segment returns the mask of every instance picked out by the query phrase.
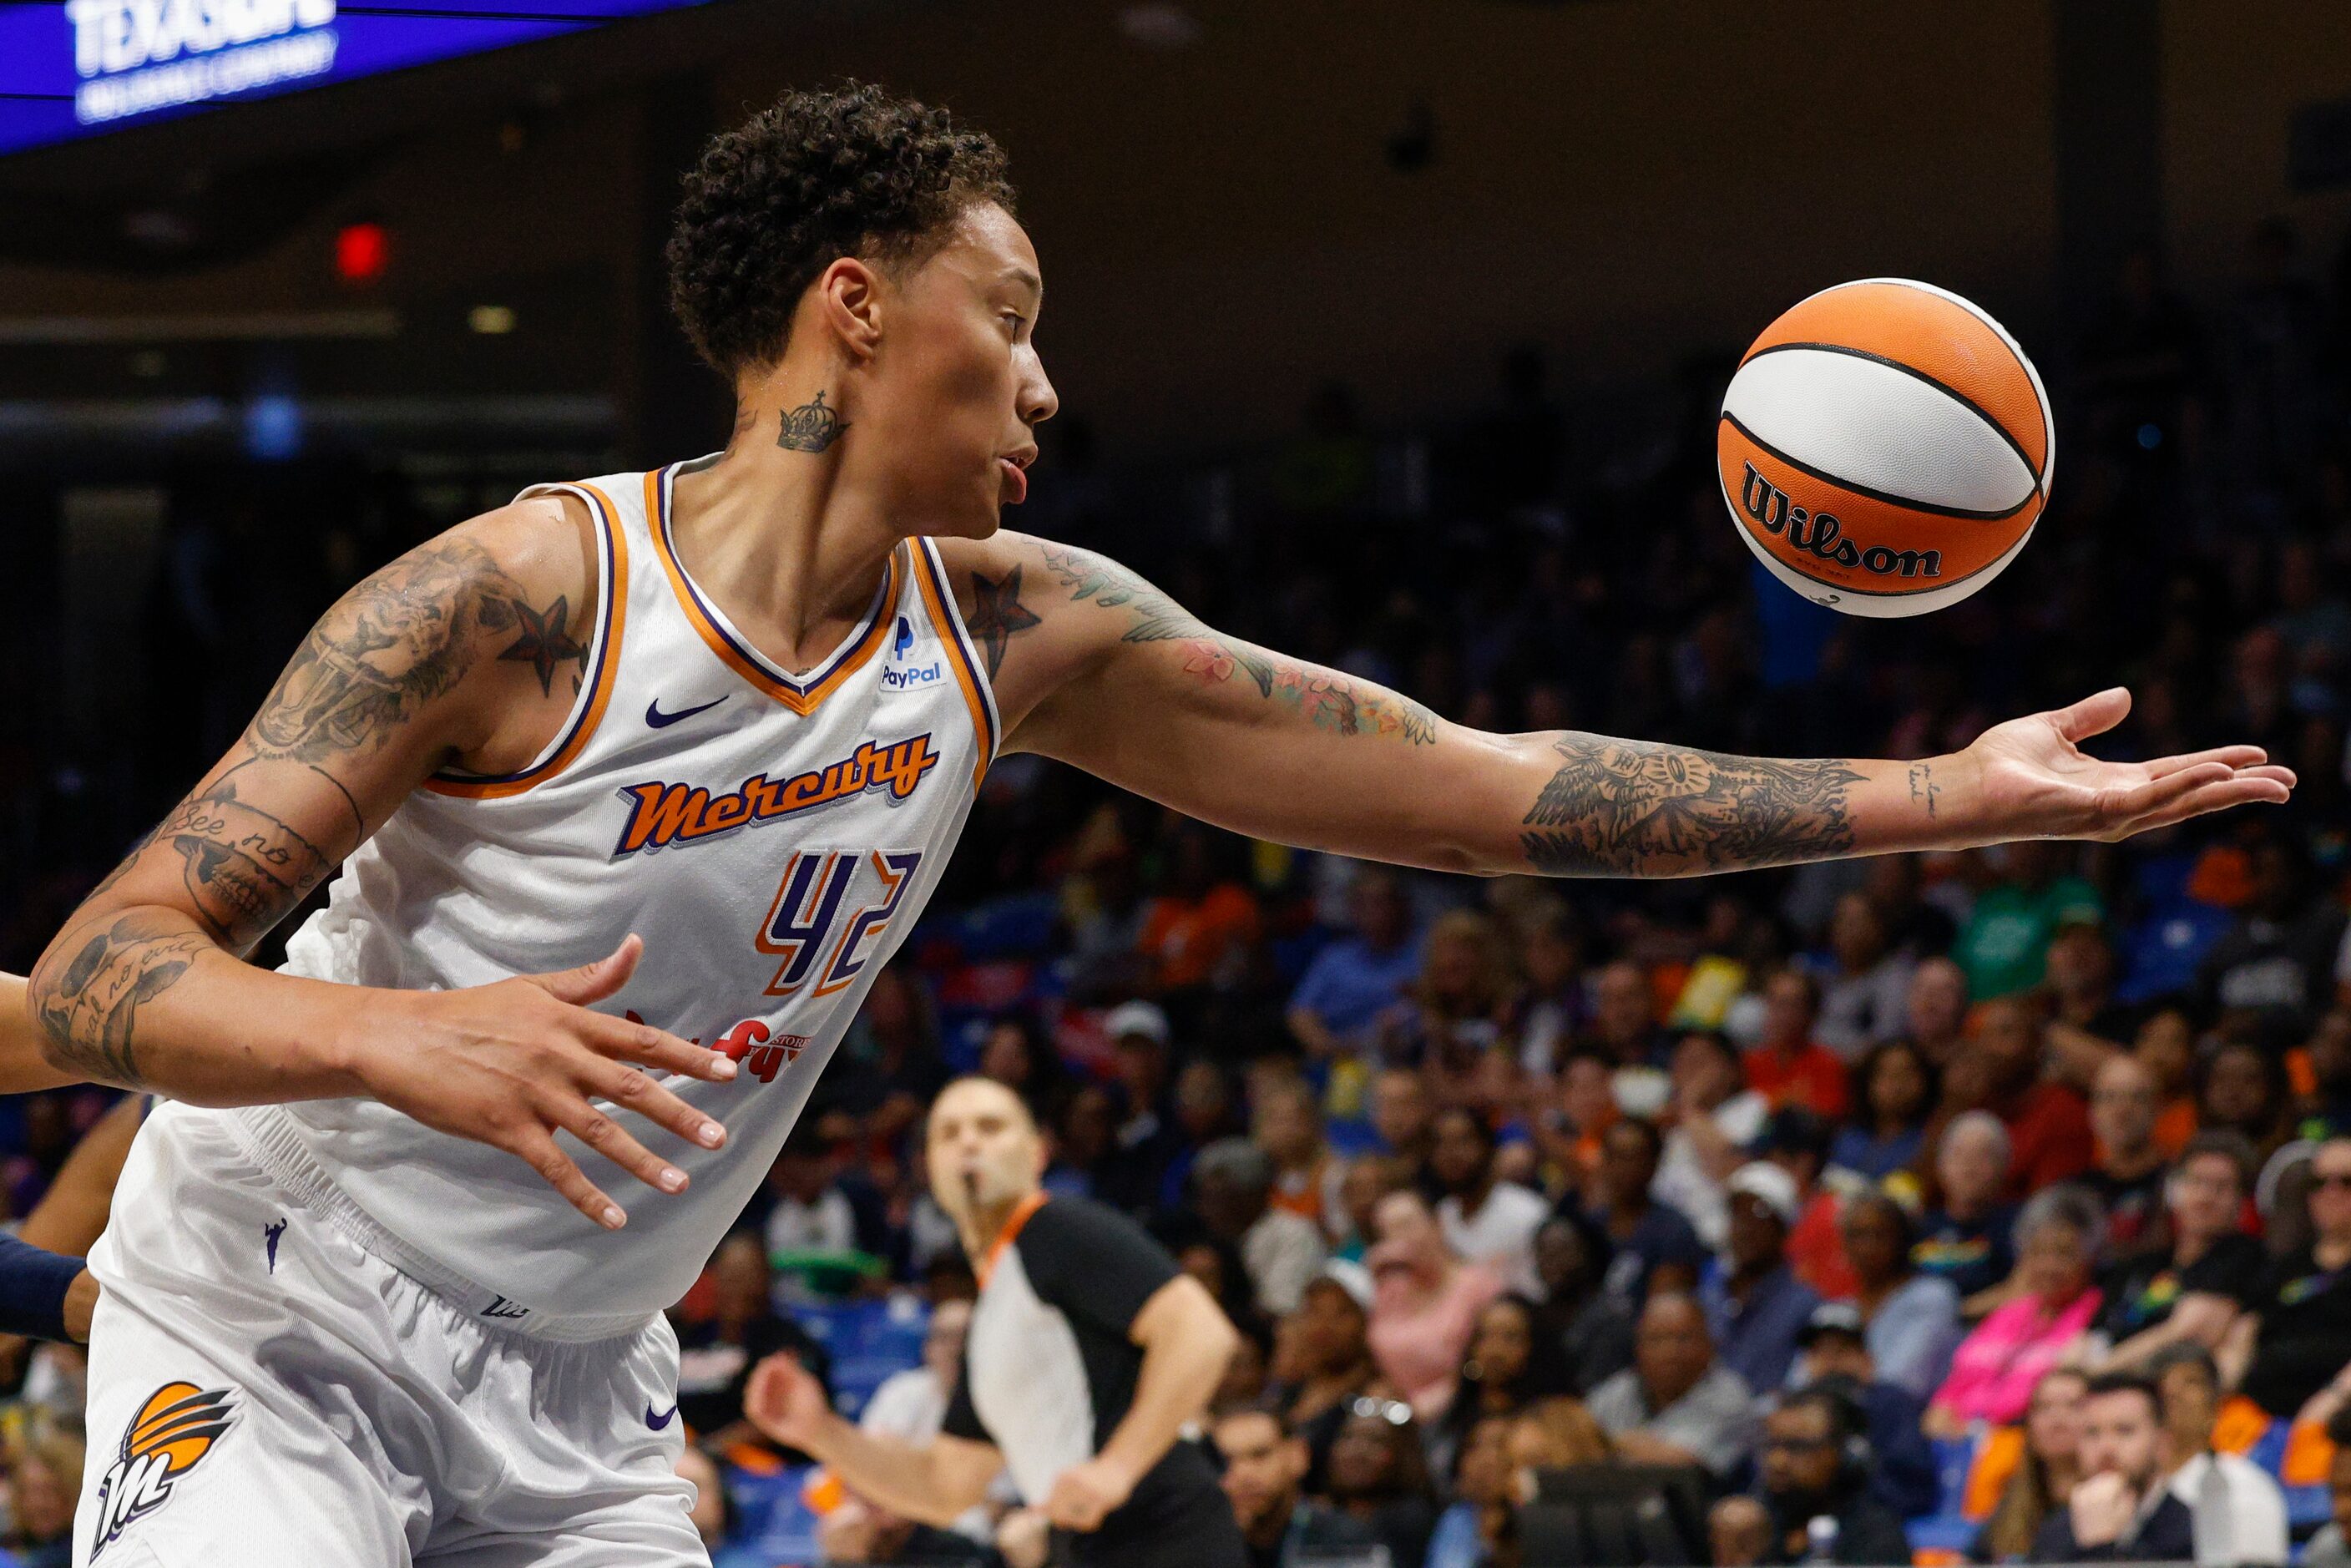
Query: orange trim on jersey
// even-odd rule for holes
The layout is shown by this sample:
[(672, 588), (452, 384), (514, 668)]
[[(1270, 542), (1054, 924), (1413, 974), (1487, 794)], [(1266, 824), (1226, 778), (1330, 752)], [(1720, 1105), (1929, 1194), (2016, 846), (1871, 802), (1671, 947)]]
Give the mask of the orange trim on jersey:
[(976, 1270), (977, 1281), (984, 1289), (1002, 1253), (1010, 1246), (1026, 1224), (1048, 1202), (1048, 1195), (1042, 1188), (1029, 1192), (1012, 1210)]
[(600, 725), (616, 683), (627, 611), (629, 556), (625, 537), (610, 497), (592, 485), (571, 486), (592, 497), (599, 525), (609, 546), (601, 631), (589, 701), (559, 748), (543, 762), (513, 775), (478, 779), (434, 774), (424, 781), (423, 789), (441, 795), (468, 799), (501, 799), (522, 793), (559, 774), (575, 759)]
[(921, 559), (915, 575), (918, 591), (940, 642), (945, 644), (960, 689), (974, 721), (974, 735), (977, 755), (973, 779), (975, 790), (980, 786), (992, 759), (996, 742), (995, 720), (979, 684), (981, 678), (970, 649), (966, 644), (946, 598), (946, 585), (940, 578), (936, 559), (925, 544), (916, 548)]
[(886, 643), (895, 605), (903, 590), (901, 558), (904, 546), (893, 549), (886, 561), (884, 582), (870, 623), (845, 647), (835, 652), (815, 682), (802, 686), (773, 672), (753, 656), (712, 616), (677, 556), (669, 535), (664, 473), (653, 470), (645, 476), (647, 513), (653, 544), (682, 611), (701, 639), (722, 662), (763, 693), (803, 717), (814, 712), (847, 678), (863, 667)]

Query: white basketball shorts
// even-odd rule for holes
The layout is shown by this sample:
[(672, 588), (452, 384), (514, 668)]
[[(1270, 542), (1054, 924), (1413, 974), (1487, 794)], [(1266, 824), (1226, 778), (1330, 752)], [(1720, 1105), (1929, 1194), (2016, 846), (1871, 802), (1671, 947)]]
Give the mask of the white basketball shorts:
[(617, 1338), (578, 1343), (543, 1342), (472, 1315), (364, 1249), (259, 1170), (220, 1114), (165, 1103), (150, 1117), (134, 1145), (90, 1266), (103, 1289), (89, 1348), (89, 1457), (75, 1531), (76, 1568), (706, 1568), (709, 1559), (688, 1517), (692, 1488), (674, 1474), (684, 1435), (675, 1415), (676, 1340), (664, 1319)]

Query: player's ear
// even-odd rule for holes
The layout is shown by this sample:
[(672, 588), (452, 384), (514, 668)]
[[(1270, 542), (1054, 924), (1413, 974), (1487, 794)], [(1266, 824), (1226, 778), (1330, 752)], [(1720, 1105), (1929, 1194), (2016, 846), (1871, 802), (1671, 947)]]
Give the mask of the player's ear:
[(811, 287), (810, 297), (820, 325), (852, 362), (869, 361), (878, 345), (883, 324), (884, 285), (880, 274), (865, 261), (853, 256), (841, 256), (832, 261)]

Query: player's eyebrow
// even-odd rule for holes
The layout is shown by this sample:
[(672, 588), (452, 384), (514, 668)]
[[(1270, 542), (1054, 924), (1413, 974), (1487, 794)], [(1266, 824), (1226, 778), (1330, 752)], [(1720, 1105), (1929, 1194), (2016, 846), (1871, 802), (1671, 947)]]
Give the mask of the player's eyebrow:
[(1024, 288), (1036, 297), (1041, 298), (1042, 288), (1041, 278), (1034, 272), (1024, 267), (1016, 265), (1006, 269), (1005, 277), (1014, 285)]

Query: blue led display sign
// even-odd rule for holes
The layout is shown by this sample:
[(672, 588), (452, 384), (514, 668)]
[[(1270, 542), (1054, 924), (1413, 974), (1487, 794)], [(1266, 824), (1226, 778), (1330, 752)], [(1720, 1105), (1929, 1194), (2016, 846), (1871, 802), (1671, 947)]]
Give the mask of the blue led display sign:
[(301, 89), (584, 29), (626, 16), (701, 4), (702, 0), (0, 0), (0, 153), (113, 130), (220, 103)]

